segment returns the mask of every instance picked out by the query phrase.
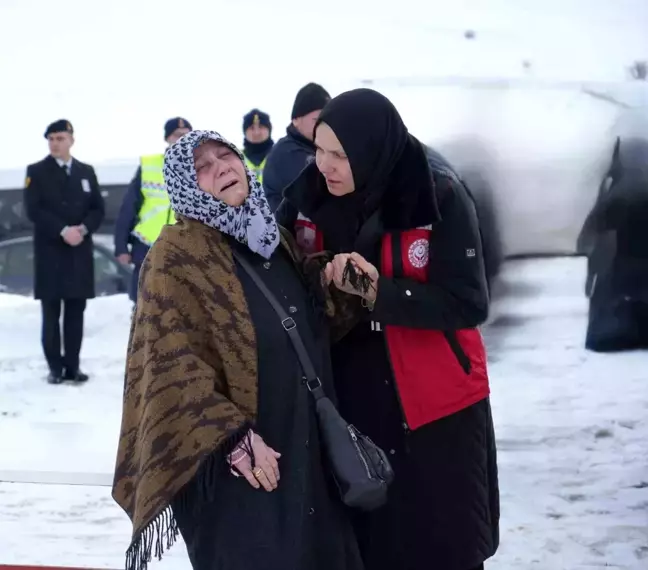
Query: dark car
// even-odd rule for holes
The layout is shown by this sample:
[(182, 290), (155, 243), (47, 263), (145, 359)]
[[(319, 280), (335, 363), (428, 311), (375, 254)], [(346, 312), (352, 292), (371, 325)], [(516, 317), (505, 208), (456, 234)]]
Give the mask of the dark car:
[[(33, 236), (24, 236), (0, 241), (0, 292), (18, 294), (30, 296), (33, 292), (34, 271), (33, 266)], [(131, 277), (132, 269), (119, 264), (114, 257), (111, 249), (102, 243), (102, 236), (94, 235), (94, 267), (96, 292), (97, 296), (118, 294), (127, 292), (128, 284)]]

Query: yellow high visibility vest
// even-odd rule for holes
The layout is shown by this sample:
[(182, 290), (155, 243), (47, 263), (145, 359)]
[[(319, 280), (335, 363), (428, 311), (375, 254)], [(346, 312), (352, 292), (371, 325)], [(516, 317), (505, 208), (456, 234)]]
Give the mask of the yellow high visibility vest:
[(164, 155), (160, 154), (141, 157), (141, 191), (144, 199), (138, 214), (138, 222), (131, 233), (146, 245), (152, 245), (158, 237), (164, 225), (175, 223), (175, 218), (166, 189), (163, 173)]
[(251, 170), (255, 175), (260, 184), (264, 183), (263, 182), (263, 171), (266, 163), (267, 157), (263, 159), (263, 161), (258, 165), (256, 165), (250, 161), (244, 153), (245, 163), (249, 170)]

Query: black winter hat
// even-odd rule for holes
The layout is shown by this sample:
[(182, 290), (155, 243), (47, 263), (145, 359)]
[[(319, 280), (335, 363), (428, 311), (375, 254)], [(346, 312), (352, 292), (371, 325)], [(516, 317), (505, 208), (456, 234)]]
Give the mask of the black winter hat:
[(180, 128), (187, 128), (191, 131), (193, 129), (190, 123), (185, 119), (180, 117), (176, 117), (168, 120), (164, 126), (164, 138), (166, 139), (176, 130)]
[(299, 118), (317, 110), (322, 110), (331, 98), (329, 94), (321, 85), (314, 83), (309, 83), (298, 91), (293, 107), (291, 117), (293, 119)]
[(270, 116), (266, 113), (254, 108), (243, 117), (243, 130), (244, 134), (248, 128), (254, 124), (258, 124), (267, 128), (271, 131), (272, 129), (272, 125), (270, 120)]
[(72, 135), (74, 131), (72, 126), (70, 122), (64, 119), (60, 119), (50, 124), (47, 128), (43, 137), (47, 138), (51, 133), (67, 132)]

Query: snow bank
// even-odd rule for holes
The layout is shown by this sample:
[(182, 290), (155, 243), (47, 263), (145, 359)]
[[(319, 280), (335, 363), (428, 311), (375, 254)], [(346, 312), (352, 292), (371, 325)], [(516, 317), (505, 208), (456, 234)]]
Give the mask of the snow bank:
[[(493, 570), (589, 570), (606, 566), (626, 570), (645, 570), (648, 559), (648, 402), (646, 395), (648, 356), (646, 351), (602, 356), (583, 350), (587, 306), (583, 294), (585, 262), (579, 258), (508, 263), (502, 279), (511, 295), (499, 302), (492, 323), (483, 331), (489, 348), (493, 411), (498, 441), (502, 508), (501, 549), (488, 567)], [(131, 303), (123, 296), (91, 300), (88, 309), (83, 364), (93, 377), (86, 386), (48, 386), (44, 381), (45, 367), (39, 350), (39, 304), (29, 301), (19, 307), (0, 307), (0, 323), (11, 322), (11, 327), (0, 327), (0, 470), (27, 471), (48, 484), (0, 483), (0, 564), (50, 564), (121, 569), (130, 534), (130, 522), (110, 498), (110, 486), (59, 485), (91, 479), (105, 485), (110, 483), (119, 429), (124, 360)], [(177, 570), (189, 568), (185, 550), (180, 543), (151, 568)]]

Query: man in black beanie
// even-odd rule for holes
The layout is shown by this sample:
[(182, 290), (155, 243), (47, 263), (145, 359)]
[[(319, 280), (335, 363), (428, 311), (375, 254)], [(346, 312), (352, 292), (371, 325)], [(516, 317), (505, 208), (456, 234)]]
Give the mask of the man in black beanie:
[(263, 183), (263, 173), (267, 157), (275, 142), (271, 138), (272, 126), (269, 115), (257, 109), (253, 109), (243, 117), (243, 129), (244, 135), (243, 152), (246, 164), (255, 174), (260, 183)]
[(271, 209), (275, 212), (282, 199), (283, 191), (301, 172), (315, 152), (315, 147), (313, 141), (314, 127), (321, 111), (331, 98), (328, 92), (320, 85), (313, 83), (309, 83), (300, 89), (295, 99), (291, 115), (292, 121), (288, 127), (286, 136), (277, 141), (267, 158), (264, 173), (263, 186)]

